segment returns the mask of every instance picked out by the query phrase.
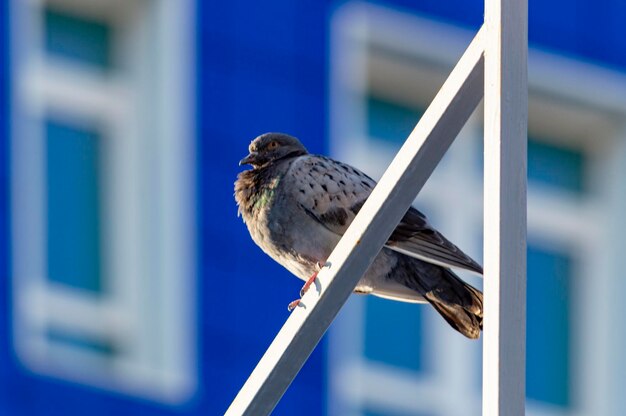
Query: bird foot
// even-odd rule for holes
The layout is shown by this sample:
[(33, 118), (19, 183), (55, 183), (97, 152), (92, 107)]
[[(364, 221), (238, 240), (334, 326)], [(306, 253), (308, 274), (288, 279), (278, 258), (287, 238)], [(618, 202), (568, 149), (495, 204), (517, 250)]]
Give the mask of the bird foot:
[[(317, 262), (316, 265), (318, 269), (305, 283), (300, 291), (300, 297), (302, 298), (309, 289), (316, 279), (319, 272), (323, 267), (331, 267), (329, 262), (320, 263), (322, 262)], [(302, 299), (297, 299), (288, 304), (288, 309), (291, 313), (300, 303)]]
[(300, 297), (303, 297), (305, 293), (309, 290), (310, 286), (313, 284), (317, 277), (319, 272), (324, 267), (330, 266), (329, 262), (320, 263), (322, 262), (318, 262), (317, 261), (316, 266), (319, 270), (315, 271), (311, 277), (309, 277), (303, 286), (300, 291)]

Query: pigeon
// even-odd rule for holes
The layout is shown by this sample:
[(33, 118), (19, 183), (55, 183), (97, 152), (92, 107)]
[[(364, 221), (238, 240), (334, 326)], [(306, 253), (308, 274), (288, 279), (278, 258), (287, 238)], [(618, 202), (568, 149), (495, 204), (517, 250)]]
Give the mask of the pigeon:
[[(254, 242), (268, 255), (296, 276), (306, 282), (300, 294), (306, 292), (331, 253), (377, 183), (364, 173), (349, 165), (324, 156), (310, 154), (297, 138), (281, 133), (265, 133), (254, 139), (249, 146), (249, 154), (238, 163), (253, 167), (238, 174), (235, 184), (235, 199), (241, 216)], [(358, 294), (367, 294), (403, 302), (428, 303), (457, 331), (472, 340), (480, 337), (483, 319), (483, 297), (480, 291), (460, 279), (450, 268), (460, 268), (482, 275), (482, 267), (430, 225), (425, 215), (411, 206), (353, 291)], [(300, 304), (297, 300), (290, 304), (290, 309)]]

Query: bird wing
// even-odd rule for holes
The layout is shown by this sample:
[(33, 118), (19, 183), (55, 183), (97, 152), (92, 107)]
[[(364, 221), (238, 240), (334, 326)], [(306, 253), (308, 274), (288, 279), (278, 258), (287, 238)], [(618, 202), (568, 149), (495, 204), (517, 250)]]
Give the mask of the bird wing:
[(346, 164), (322, 156), (308, 155), (299, 158), (292, 163), (289, 172), (286, 176), (295, 181), (294, 193), (296, 201), (307, 214), (333, 233), (343, 235), (346, 230), (365, 200), (369, 195), (376, 184), (374, 180), (358, 170)]
[(479, 274), (483, 273), (482, 267), (434, 228), (429, 224), (425, 215), (411, 206), (390, 237), (386, 245), (389, 248), (398, 252), (432, 263), (441, 265), (447, 267), (456, 267), (469, 270)]
[[(342, 236), (369, 196), (376, 183), (373, 179), (352, 166), (321, 156), (307, 155), (299, 158), (291, 165), (288, 176), (294, 180), (296, 201), (309, 216), (329, 230)], [(458, 267), (482, 274), (482, 267), (463, 252), (429, 224), (424, 214), (411, 206), (386, 243), (386, 247), (406, 255), (431, 263), (449, 267)]]

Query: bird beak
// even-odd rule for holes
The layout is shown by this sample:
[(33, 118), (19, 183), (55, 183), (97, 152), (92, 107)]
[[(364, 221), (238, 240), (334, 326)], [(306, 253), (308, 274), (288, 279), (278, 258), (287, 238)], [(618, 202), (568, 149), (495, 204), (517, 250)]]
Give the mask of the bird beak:
[(251, 152), (251, 153), (239, 161), (239, 166), (241, 166), (247, 164), (252, 164), (255, 160), (257, 156), (257, 152)]

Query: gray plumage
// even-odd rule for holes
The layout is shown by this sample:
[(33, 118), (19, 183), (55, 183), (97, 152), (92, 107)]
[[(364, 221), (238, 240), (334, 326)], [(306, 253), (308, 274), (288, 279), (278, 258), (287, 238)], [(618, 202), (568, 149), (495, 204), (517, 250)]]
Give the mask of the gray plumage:
[[(241, 215), (255, 243), (267, 254), (294, 274), (305, 281), (317, 271), (318, 263), (324, 263), (377, 183), (360, 171), (348, 165), (323, 156), (309, 154), (305, 148), (296, 138), (280, 133), (267, 133), (256, 138), (249, 146), (250, 154), (239, 163), (250, 164), (254, 168), (240, 173), (235, 184), (235, 198)], [(482, 293), (457, 277), (449, 268), (461, 268), (482, 274), (482, 267), (464, 253), (430, 225), (422, 213), (411, 207), (355, 289), (356, 293), (373, 295), (408, 302), (429, 302), (451, 326), (469, 338), (478, 338), (482, 327)]]

